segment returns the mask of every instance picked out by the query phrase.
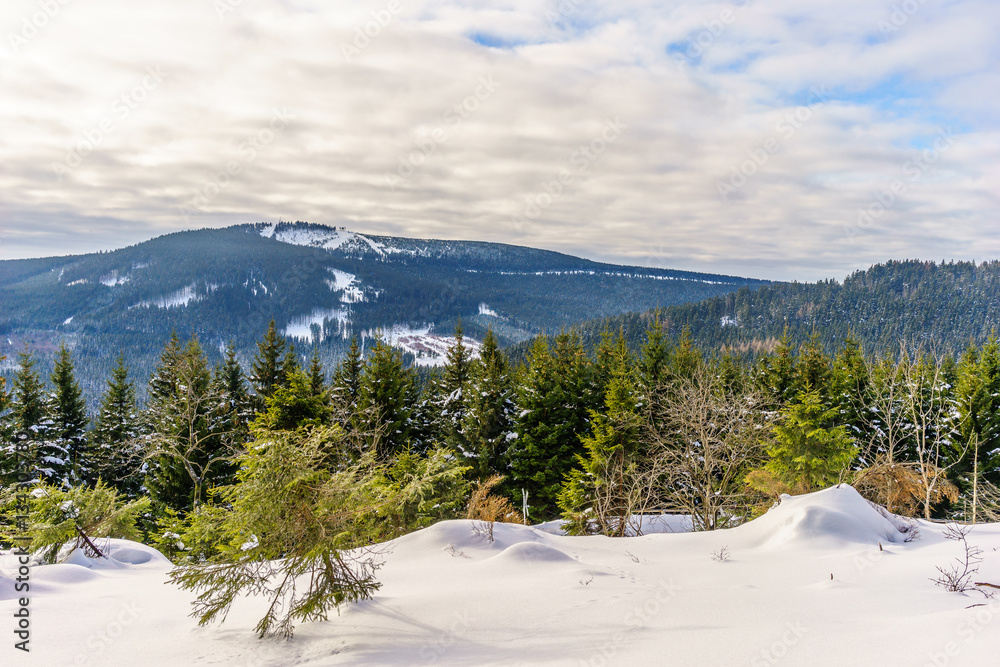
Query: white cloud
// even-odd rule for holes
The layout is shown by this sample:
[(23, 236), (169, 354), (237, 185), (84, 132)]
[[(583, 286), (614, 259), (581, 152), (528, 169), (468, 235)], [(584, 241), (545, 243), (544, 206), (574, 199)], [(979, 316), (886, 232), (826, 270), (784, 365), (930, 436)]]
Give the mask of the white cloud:
[[(0, 258), (61, 253), (117, 246), (167, 231), (283, 217), (350, 226), (374, 233), (494, 240), (539, 246), (603, 259), (800, 280), (838, 276), (892, 257), (977, 258), (1000, 253), (992, 223), (1000, 207), (995, 191), (999, 151), (996, 95), (1000, 7), (984, 0), (903, 3), (842, 0), (730, 3), (408, 0), (343, 3), (267, 0), (235, 2), (220, 18), (214, 0), (127, 2), (66, 0), (29, 38), (21, 35), (45, 2), (14, 0), (0, 8), (0, 122), (7, 129), (0, 143)], [(951, 131), (955, 141), (870, 226), (858, 226), (858, 211), (899, 178), (939, 131)], [(627, 128), (594, 159), (581, 159), (580, 149), (599, 138), (607, 121), (618, 118)], [(718, 190), (742, 168), (753, 172), (725, 202)], [(746, 166), (770, 139), (779, 146), (762, 165)], [(556, 197), (545, 195), (563, 171), (570, 177)], [(807, 96), (818, 86), (830, 96), (820, 105)], [(541, 201), (536, 218), (524, 218), (525, 207)], [(60, 178), (52, 167), (80, 161)], [(893, 18), (893, 4), (917, 10)], [(272, 125), (276, 113), (288, 115), (287, 124)]]

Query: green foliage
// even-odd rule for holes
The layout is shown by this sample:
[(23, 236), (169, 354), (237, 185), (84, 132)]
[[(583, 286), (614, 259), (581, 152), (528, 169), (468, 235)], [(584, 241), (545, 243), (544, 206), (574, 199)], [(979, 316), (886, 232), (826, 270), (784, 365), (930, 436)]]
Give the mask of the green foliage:
[[(764, 469), (784, 492), (800, 494), (820, 489), (839, 482), (856, 454), (856, 448), (843, 425), (836, 426), (837, 409), (825, 406), (817, 390), (805, 390), (797, 396), (796, 400), (783, 410), (782, 417), (774, 427), (774, 444), (767, 450), (770, 458)], [(773, 494), (777, 488), (762, 483), (762, 479), (758, 476), (754, 485), (758, 490)]]
[(385, 435), (378, 442), (378, 456), (383, 460), (387, 460), (396, 454), (408, 448), (412, 425), (411, 416), (416, 400), (416, 389), (413, 371), (404, 368), (401, 353), (387, 345), (381, 338), (377, 338), (373, 349), (363, 368), (358, 395), (358, 414), (363, 423), (363, 429), (369, 431), (382, 430)]
[(589, 431), (589, 410), (599, 406), (603, 396), (593, 390), (590, 366), (578, 336), (563, 333), (557, 338), (554, 353), (543, 338), (538, 339), (528, 366), (521, 376), (518, 399), (519, 413), (516, 424), (517, 438), (512, 442), (508, 453), (511, 469), (511, 486), (515, 490), (525, 489), (528, 493), (532, 520), (539, 520), (554, 516), (557, 511), (557, 497), (565, 477), (577, 464), (577, 455), (585, 452), (580, 438)]
[(640, 419), (637, 403), (637, 390), (632, 376), (632, 363), (622, 341), (613, 356), (611, 376), (607, 384), (604, 413), (591, 409), (592, 432), (580, 437), (587, 454), (576, 456), (578, 468), (570, 471), (556, 498), (570, 534), (589, 534), (594, 532), (611, 536), (624, 536), (633, 510), (630, 502), (631, 478), (638, 465), (637, 457), (640, 449)]
[[(229, 509), (212, 517), (221, 547), (212, 562), (185, 565), (172, 572), (171, 579), (185, 589), (200, 593), (193, 612), (201, 624), (223, 619), (234, 601), (245, 594), (264, 595), (272, 604), (255, 629), (262, 636), (274, 634), (290, 637), (296, 623), (326, 619), (329, 611), (343, 603), (369, 597), (379, 586), (374, 575), (379, 565), (376, 555), (364, 549), (370, 544), (388, 539), (433, 519), (455, 502), (452, 496), (461, 489), (462, 470), (440, 450), (423, 460), (405, 454), (396, 464), (382, 463), (371, 449), (355, 461), (331, 468), (330, 453), (345, 448), (345, 435), (338, 426), (301, 431), (257, 431), (258, 438), (239, 459), (238, 483), (219, 490), (219, 497)], [(350, 461), (347, 453), (337, 460)]]
[(55, 389), (50, 398), (54, 428), (49, 464), (54, 473), (50, 478), (67, 488), (89, 478), (85, 453), (87, 441), (86, 429), (89, 421), (81, 389), (75, 377), (72, 357), (64, 342), (60, 347), (51, 381)]
[(482, 480), (501, 474), (506, 470), (506, 456), (508, 445), (514, 433), (514, 421), (516, 412), (514, 389), (505, 355), (499, 348), (498, 342), (492, 331), (488, 331), (481, 348), (479, 359), (473, 362), (470, 374), (467, 410), (464, 416), (463, 431), (467, 439), (470, 451), (475, 453), (475, 476)]
[(112, 485), (127, 498), (134, 498), (139, 495), (142, 479), (141, 469), (143, 454), (140, 438), (142, 433), (133, 383), (129, 380), (128, 371), (123, 356), (119, 356), (103, 399), (94, 430), (90, 433), (90, 445), (87, 453), (89, 482), (101, 479)]
[[(91, 539), (108, 537), (135, 540), (139, 540), (141, 536), (137, 523), (139, 518), (151, 508), (149, 499), (127, 501), (112, 488), (100, 482), (92, 488), (78, 486), (67, 490), (48, 484), (38, 484), (31, 490), (30, 513), (32, 521), (29, 531), (32, 551), (41, 551), (41, 556), (48, 562), (52, 563), (69, 555), (63, 546), (72, 543), (70, 551), (82, 545), (81, 531)], [(9, 489), (4, 495), (3, 500), (7, 510), (14, 503), (13, 492)], [(0, 540), (9, 540), (12, 536), (2, 535)]]

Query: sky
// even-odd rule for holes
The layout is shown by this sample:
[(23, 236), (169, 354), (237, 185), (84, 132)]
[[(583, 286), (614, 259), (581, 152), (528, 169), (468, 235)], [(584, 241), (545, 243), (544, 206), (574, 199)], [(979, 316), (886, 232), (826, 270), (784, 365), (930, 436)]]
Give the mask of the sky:
[(611, 262), (800, 281), (839, 278), (887, 259), (986, 260), (1000, 256), (1000, 8), (996, 0), (757, 0), (720, 2), (540, 0), (387, 0), (340, 2), (309, 0), (3, 0), (0, 23), (0, 260), (115, 249), (173, 231), (260, 221), (303, 220), (374, 234), (495, 241), (550, 249)]

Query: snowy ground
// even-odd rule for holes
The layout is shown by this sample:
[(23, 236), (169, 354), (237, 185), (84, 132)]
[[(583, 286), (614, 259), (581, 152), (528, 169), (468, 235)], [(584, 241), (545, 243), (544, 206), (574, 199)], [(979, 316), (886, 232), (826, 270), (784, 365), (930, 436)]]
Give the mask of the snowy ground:
[[(395, 541), (379, 576), (385, 584), (373, 600), (351, 606), (327, 622), (301, 626), (292, 642), (257, 641), (251, 628), (263, 610), (260, 599), (240, 603), (224, 625), (199, 628), (186, 616), (190, 595), (163, 584), (169, 565), (154, 551), (133, 543), (115, 542), (112, 563), (76, 557), (73, 564), (35, 567), (31, 573), (31, 654), (13, 650), (13, 561), (3, 556), (0, 601), (5, 644), (0, 650), (1, 665), (375, 665), (383, 664), (640, 665), (996, 665), (1000, 660), (1000, 602), (945, 591), (931, 583), (935, 568), (962, 554), (959, 544), (943, 539), (941, 525), (919, 522), (920, 538), (907, 544), (893, 525), (846, 486), (786, 500), (762, 518), (733, 530), (696, 534), (668, 533), (621, 539), (567, 537), (524, 526), (497, 526), (495, 543), (476, 536), (469, 521), (445, 522)], [(985, 560), (976, 579), (1000, 583), (1000, 524), (975, 527), (969, 539), (983, 549)], [(724, 562), (713, 561), (712, 554), (724, 545), (732, 555)]]

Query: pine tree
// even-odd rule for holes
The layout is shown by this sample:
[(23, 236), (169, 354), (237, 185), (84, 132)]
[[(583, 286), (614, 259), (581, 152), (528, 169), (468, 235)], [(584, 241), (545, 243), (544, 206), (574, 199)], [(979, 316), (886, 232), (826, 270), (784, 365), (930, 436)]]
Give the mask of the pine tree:
[(764, 468), (771, 480), (758, 475), (754, 477), (758, 489), (772, 493), (785, 492), (800, 494), (816, 490), (839, 482), (856, 454), (856, 449), (845, 427), (833, 425), (837, 418), (837, 409), (825, 406), (817, 390), (804, 390), (782, 412), (782, 419), (774, 426), (774, 443), (768, 450), (770, 459)]
[(347, 356), (338, 367), (331, 384), (331, 397), (341, 410), (349, 415), (353, 413), (356, 408), (360, 391), (363, 366), (357, 336), (353, 336)]
[(481, 479), (487, 479), (494, 475), (506, 474), (506, 454), (509, 443), (514, 435), (515, 406), (514, 401), (514, 390), (507, 366), (507, 361), (492, 330), (488, 330), (484, 338), (479, 357), (471, 366), (467, 407), (464, 417), (463, 432), (467, 438), (470, 451), (475, 453), (475, 475)]
[(639, 388), (646, 396), (647, 403), (654, 392), (658, 390), (666, 380), (669, 368), (670, 354), (660, 317), (658, 310), (653, 319), (647, 327), (645, 340), (638, 363), (638, 382)]
[(246, 379), (237, 357), (234, 345), (229, 343), (223, 362), (215, 369), (212, 382), (212, 393), (220, 400), (214, 416), (218, 423), (217, 431), (231, 433), (234, 441), (243, 442), (249, 440), (249, 425), (254, 417), (253, 400), (249, 393)]
[(786, 326), (783, 335), (772, 354), (761, 360), (758, 372), (759, 383), (767, 398), (771, 407), (777, 409), (781, 408), (793, 398), (797, 392), (795, 361), (793, 354), (791, 337)]
[(264, 429), (272, 431), (282, 431), (319, 426), (328, 419), (330, 411), (325, 394), (316, 394), (309, 376), (300, 370), (293, 370), (286, 378), (283, 384), (277, 387), (271, 397), (267, 399), (267, 405), (265, 411), (259, 414), (253, 425), (254, 430)]
[(544, 338), (536, 339), (527, 368), (521, 378), (518, 399), (517, 437), (510, 448), (511, 484), (513, 493), (522, 490), (528, 492), (534, 520), (555, 516), (557, 510), (556, 501), (564, 478), (577, 464), (576, 455), (585, 452), (580, 437), (589, 431), (588, 409), (595, 407), (590, 374), (589, 361), (584, 353), (578, 336), (565, 333), (558, 335), (554, 354)]
[(607, 383), (604, 412), (591, 410), (592, 433), (580, 437), (587, 454), (577, 456), (578, 468), (570, 472), (558, 495), (558, 501), (564, 517), (571, 526), (571, 532), (582, 534), (593, 532), (611, 536), (624, 536), (634, 509), (632, 504), (633, 478), (639, 452), (639, 430), (640, 420), (635, 382), (632, 376), (632, 363), (626, 347), (622, 344), (613, 352), (611, 376)]
[(132, 499), (139, 497), (142, 483), (143, 448), (141, 442), (142, 431), (136, 401), (134, 384), (129, 380), (127, 367), (122, 354), (117, 360), (103, 398), (95, 427), (92, 432), (88, 454), (90, 476), (87, 481), (92, 484), (99, 479), (112, 486), (127, 498)]
[(316, 396), (323, 396), (327, 391), (327, 382), (326, 375), (321, 362), (318, 349), (314, 349), (313, 355), (311, 359), (309, 370), (310, 385), (312, 393)]
[(87, 441), (86, 428), (89, 422), (81, 389), (75, 377), (72, 356), (64, 343), (58, 353), (51, 379), (55, 389), (50, 398), (55, 429), (53, 449), (56, 453), (54, 458), (61, 458), (64, 462), (52, 481), (65, 488), (77, 485), (90, 476), (86, 469), (85, 450)]
[[(18, 355), (19, 366), (12, 385), (9, 420), (11, 431), (29, 433), (32, 443), (28, 458), (35, 463), (35, 479), (60, 484), (67, 475), (69, 468), (65, 452), (60, 449), (57, 440), (58, 436), (52, 416), (52, 409), (44, 390), (44, 386), (36, 368), (37, 362), (33, 355), (26, 351)], [(5, 485), (14, 484), (14, 459), (9, 455), (3, 471)]]
[[(252, 373), (250, 378), (258, 395), (262, 399), (270, 398), (276, 387), (282, 384), (284, 380), (285, 367), (289, 360), (286, 351), (286, 341), (278, 334), (275, 321), (271, 319), (263, 341), (258, 342), (258, 352), (252, 364)], [(263, 406), (262, 400), (258, 408)]]
[(958, 363), (955, 383), (955, 409), (950, 419), (957, 435), (949, 448), (948, 457), (949, 462), (958, 461), (954, 467), (952, 475), (961, 490), (971, 495), (973, 484), (983, 480), (996, 484), (1000, 482), (1000, 345), (994, 336), (981, 349), (969, 348)]
[(834, 360), (830, 382), (831, 392), (830, 402), (838, 409), (838, 423), (846, 426), (851, 437), (858, 442), (865, 442), (869, 440), (869, 411), (868, 407), (871, 384), (867, 363), (857, 340), (849, 335)]
[(440, 422), (434, 430), (442, 442), (446, 444), (464, 460), (472, 454), (468, 440), (464, 430), (468, 399), (467, 392), (470, 377), (471, 355), (464, 342), (464, 330), (460, 321), (455, 328), (454, 341), (447, 351), (447, 360), (438, 390), (437, 412)]
[(824, 401), (829, 400), (831, 391), (830, 383), (832, 375), (830, 359), (822, 349), (818, 331), (814, 331), (808, 342), (804, 344), (800, 350), (794, 367), (795, 387), (799, 390), (805, 389), (816, 391)]
[(401, 353), (387, 345), (379, 336), (362, 372), (358, 398), (358, 412), (363, 429), (369, 432), (381, 431), (376, 447), (380, 460), (385, 460), (407, 449), (410, 443), (412, 407), (416, 397), (416, 389), (412, 371), (404, 368)]

